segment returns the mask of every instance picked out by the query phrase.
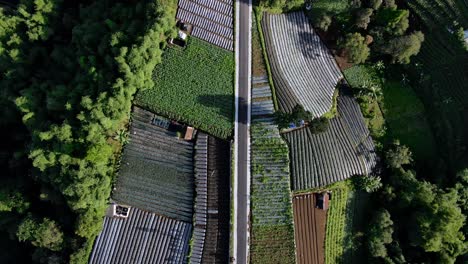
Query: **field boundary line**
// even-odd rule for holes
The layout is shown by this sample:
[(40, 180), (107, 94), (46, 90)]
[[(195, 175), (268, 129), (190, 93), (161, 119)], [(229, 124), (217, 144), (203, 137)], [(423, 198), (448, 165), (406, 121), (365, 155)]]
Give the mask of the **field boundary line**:
[(237, 199), (238, 181), (237, 174), (238, 152), (238, 142), (235, 137), (238, 133), (238, 122), (239, 114), (238, 116), (239, 106), (238, 100), (239, 96), (239, 70), (237, 66), (239, 65), (239, 28), (240, 6), (240, 2), (236, 1), (234, 6), (235, 10), (235, 23), (234, 27), (235, 33), (235, 41), (234, 43), (235, 47), (234, 51), (235, 61), (235, 107), (234, 132), (234, 144), (233, 148), (234, 164), (232, 173), (233, 181), (233, 185), (231, 189), (233, 200), (233, 211), (234, 211), (232, 219), (233, 223), (232, 222), (233, 245), (232, 256), (237, 256), (237, 221), (236, 223), (237, 215), (237, 211), (238, 203)]

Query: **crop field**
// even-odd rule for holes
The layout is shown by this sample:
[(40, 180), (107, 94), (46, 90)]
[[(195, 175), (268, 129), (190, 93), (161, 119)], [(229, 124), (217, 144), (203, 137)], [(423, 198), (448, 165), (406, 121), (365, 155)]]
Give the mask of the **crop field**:
[(151, 111), (188, 124), (215, 136), (222, 138), (227, 138), (232, 135), (233, 124), (234, 90), (234, 60), (233, 53), (194, 38), (189, 38), (187, 49), (169, 48), (163, 53), (163, 62), (154, 69), (154, 86), (138, 93), (135, 104)]
[(251, 154), (252, 181), (251, 188), (251, 198), (252, 234), (250, 253), (250, 262), (255, 264), (288, 263), (295, 264), (295, 252), (290, 187), (288, 147), (281, 138), (273, 117), (273, 104), (271, 98), (271, 92), (268, 86), (264, 87), (252, 88), (252, 120), (251, 133), (252, 137)]
[(264, 31), (267, 51), (271, 65), (274, 83), (278, 98), (279, 108), (288, 113), (296, 104), (300, 104), (315, 116), (321, 116), (330, 111), (333, 103), (333, 96), (336, 86), (342, 75), (332, 55), (315, 32), (303, 12), (293, 12), (293, 13), (274, 15), (266, 13), (263, 15), (262, 26)]
[(346, 231), (345, 226), (346, 228), (347, 214), (346, 216), (349, 189), (347, 188), (332, 189), (332, 199), (330, 202), (330, 207), (327, 213), (327, 222), (325, 244), (325, 263), (330, 264), (343, 263), (347, 263), (342, 259), (344, 251)]
[(314, 134), (307, 128), (297, 130), (283, 134), (290, 147), (291, 155), (291, 171), (293, 188), (294, 192), (328, 185), (332, 183), (344, 180), (356, 174), (363, 175), (372, 174), (376, 168), (378, 158), (375, 152), (375, 147), (365, 123), (358, 104), (355, 101), (349, 94), (349, 91), (342, 90), (337, 100), (337, 107), (338, 115), (334, 118), (330, 120), (329, 128), (324, 133)]
[(129, 137), (129, 143), (125, 146), (116, 185), (112, 195), (113, 199), (121, 203), (126, 204), (163, 215), (172, 218), (192, 223), (194, 190), (193, 157), (193, 143), (178, 139), (175, 133), (151, 124), (152, 113), (139, 108), (134, 107)]
[(316, 208), (316, 197), (314, 193), (307, 194), (294, 196), (293, 201), (296, 245), (297, 251), (297, 264), (323, 264), (325, 260), (324, 248), (325, 244), (325, 234), (327, 219), (326, 211)]
[(409, 87), (394, 82), (392, 83), (386, 83), (383, 90), (384, 98), (384, 113), (388, 128), (387, 136), (392, 139), (399, 139), (401, 143), (409, 147), (418, 159), (426, 159), (431, 160), (436, 158), (436, 151), (435, 142), (431, 130), (427, 121), (424, 106), (412, 89)]

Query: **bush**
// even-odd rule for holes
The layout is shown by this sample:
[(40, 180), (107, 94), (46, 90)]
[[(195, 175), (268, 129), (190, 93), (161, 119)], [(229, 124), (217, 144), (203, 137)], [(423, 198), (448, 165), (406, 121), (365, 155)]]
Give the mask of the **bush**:
[(310, 121), (308, 127), (311, 132), (311, 133), (316, 134), (326, 132), (329, 126), (329, 119), (324, 117), (318, 117), (320, 118), (316, 118)]
[(376, 191), (382, 187), (383, 185), (379, 176), (368, 176), (362, 175), (364, 176), (356, 176), (352, 178), (353, 186), (357, 189), (366, 191), (367, 193), (371, 193)]
[(407, 146), (402, 145), (401, 146), (399, 141), (398, 140), (394, 142), (392, 147), (385, 153), (385, 159), (389, 168), (397, 169), (402, 168), (402, 164), (403, 165), (411, 164), (413, 160), (412, 158), (412, 154), (410, 150)]
[(318, 17), (314, 22), (315, 27), (316, 27), (320, 29), (325, 32), (327, 31), (332, 22), (332, 18), (329, 15), (323, 14), (319, 16)]

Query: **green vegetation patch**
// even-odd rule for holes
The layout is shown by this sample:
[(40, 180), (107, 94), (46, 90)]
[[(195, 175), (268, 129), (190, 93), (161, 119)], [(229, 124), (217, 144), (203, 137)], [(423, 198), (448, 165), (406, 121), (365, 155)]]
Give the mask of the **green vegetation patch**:
[(435, 146), (435, 142), (430, 128), (426, 119), (424, 106), (415, 93), (410, 87), (404, 86), (397, 82), (391, 82), (385, 84), (383, 91), (384, 97), (384, 111), (385, 117), (388, 127), (387, 136), (392, 139), (399, 139), (401, 143), (408, 146), (414, 152), (416, 159), (430, 159), (435, 158), (436, 153)]
[(195, 38), (189, 38), (187, 49), (173, 48), (168, 48), (163, 55), (163, 63), (157, 66), (154, 71), (153, 77), (155, 84), (153, 88), (138, 92), (136, 99), (136, 104), (147, 109), (187, 123), (216, 136), (227, 139), (232, 133), (233, 126), (234, 58), (233, 53), (209, 44)]
[(259, 264), (295, 264), (295, 252), (294, 243), (284, 243), (284, 241), (294, 241), (294, 231), (292, 225), (271, 225), (269, 226), (261, 226), (257, 227), (252, 230), (252, 239), (255, 243), (251, 243), (250, 256), (250, 263)]
[[(380, 79), (376, 70), (370, 66), (364, 65), (358, 65), (352, 67), (348, 69), (343, 72), (346, 79), (350, 86), (354, 88), (362, 87), (368, 85), (374, 85), (381, 89), (382, 85)], [(357, 98), (361, 108), (367, 126), (371, 132), (373, 137), (377, 137), (381, 134), (384, 127), (385, 121), (382, 113), (378, 103), (376, 100), (360, 100)]]
[(336, 263), (341, 263), (344, 251), (344, 239), (346, 234), (345, 229), (347, 219), (346, 210), (348, 199), (349, 188), (343, 184), (343, 188), (332, 189), (332, 199), (330, 202), (330, 207), (327, 213), (326, 235), (325, 240), (325, 263), (335, 264)]

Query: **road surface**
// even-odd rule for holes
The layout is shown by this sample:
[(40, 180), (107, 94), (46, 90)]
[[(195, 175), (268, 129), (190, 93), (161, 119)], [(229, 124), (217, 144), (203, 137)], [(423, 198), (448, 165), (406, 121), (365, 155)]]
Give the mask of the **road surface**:
[(251, 0), (236, 0), (236, 50), (235, 54), (236, 58), (236, 101), (235, 153), (236, 157), (235, 180), (235, 200), (234, 204), (235, 208), (234, 247), (234, 253), (235, 263), (240, 264), (248, 264), (249, 236), (250, 186), (250, 136), (249, 132), (250, 126), (250, 95), (251, 45), (251, 10), (252, 12)]

